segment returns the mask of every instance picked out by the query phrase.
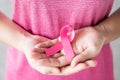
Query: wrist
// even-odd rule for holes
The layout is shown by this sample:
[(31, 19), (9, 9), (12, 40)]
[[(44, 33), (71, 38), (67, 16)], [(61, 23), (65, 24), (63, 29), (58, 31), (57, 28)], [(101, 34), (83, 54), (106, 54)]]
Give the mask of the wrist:
[(21, 32), (23, 33), (19, 32), (16, 34), (18, 35), (18, 39), (14, 40), (17, 41), (14, 47), (18, 50), (22, 52), (26, 51), (25, 50), (25, 47), (29, 45), (30, 43), (29, 44), (30, 40), (34, 40), (32, 38), (32, 34), (31, 34), (27, 32)]
[(94, 27), (101, 35), (102, 35), (104, 40), (104, 44), (106, 44), (110, 42), (109, 39), (109, 32), (106, 28), (104, 24), (99, 24)]

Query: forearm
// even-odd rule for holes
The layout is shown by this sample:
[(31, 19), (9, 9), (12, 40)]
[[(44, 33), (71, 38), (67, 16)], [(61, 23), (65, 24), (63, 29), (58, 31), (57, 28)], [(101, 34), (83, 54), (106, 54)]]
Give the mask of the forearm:
[(8, 45), (9, 45), (21, 51), (22, 51), (22, 49), (21, 45), (25, 44), (22, 42), (27, 39), (31, 34), (26, 31), (23, 29), (18, 25), (13, 22), (6, 16), (2, 13), (0, 11), (0, 41), (1, 41), (7, 44)]
[(96, 27), (96, 29), (100, 31), (105, 37), (106, 41), (105, 40), (105, 44), (111, 42), (111, 41), (120, 37), (120, 8), (109, 17), (103, 21), (99, 23)]

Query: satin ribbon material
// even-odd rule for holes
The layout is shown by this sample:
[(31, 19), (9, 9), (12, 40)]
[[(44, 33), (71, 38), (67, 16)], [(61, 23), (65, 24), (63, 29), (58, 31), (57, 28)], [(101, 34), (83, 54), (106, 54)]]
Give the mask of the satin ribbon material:
[(74, 53), (71, 45), (71, 41), (74, 39), (75, 31), (74, 33), (74, 29), (71, 25), (67, 25), (65, 26), (61, 29), (60, 34), (61, 41), (57, 43), (51, 47), (45, 50), (46, 54), (47, 57), (48, 55), (48, 57), (54, 54), (63, 49), (65, 53), (66, 59), (69, 61), (73, 58), (75, 54)]

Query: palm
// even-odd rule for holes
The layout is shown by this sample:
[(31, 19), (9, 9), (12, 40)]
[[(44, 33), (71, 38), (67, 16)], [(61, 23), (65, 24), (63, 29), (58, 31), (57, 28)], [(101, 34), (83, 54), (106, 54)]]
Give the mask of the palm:
[(45, 47), (43, 49), (42, 47), (42, 51), (40, 47), (36, 47), (36, 45), (49, 40), (50, 39), (48, 39), (44, 37), (39, 36), (35, 36), (33, 35), (29, 40), (25, 40), (25, 44), (23, 50), (24, 48), (23, 52), (24, 52), (28, 62), (31, 67), (41, 73), (46, 74), (53, 74), (51, 73), (58, 74), (59, 73), (59, 69), (55, 67), (52, 67), (43, 65), (39, 65), (41, 59), (42, 60), (48, 59), (45, 55), (43, 51), (44, 51)]

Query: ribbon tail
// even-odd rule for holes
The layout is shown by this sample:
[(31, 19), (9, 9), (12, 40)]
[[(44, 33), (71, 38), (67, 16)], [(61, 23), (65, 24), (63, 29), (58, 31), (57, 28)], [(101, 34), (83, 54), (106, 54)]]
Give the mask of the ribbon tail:
[(62, 43), (65, 54), (67, 60), (70, 61), (71, 61), (71, 60), (75, 55), (72, 48), (71, 44), (68, 38), (67, 37), (63, 37), (65, 38), (62, 38)]
[(59, 42), (57, 43), (51, 47), (45, 50), (46, 56), (48, 57), (52, 55), (53, 55), (59, 51), (63, 48), (61, 42)]

